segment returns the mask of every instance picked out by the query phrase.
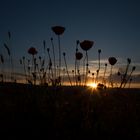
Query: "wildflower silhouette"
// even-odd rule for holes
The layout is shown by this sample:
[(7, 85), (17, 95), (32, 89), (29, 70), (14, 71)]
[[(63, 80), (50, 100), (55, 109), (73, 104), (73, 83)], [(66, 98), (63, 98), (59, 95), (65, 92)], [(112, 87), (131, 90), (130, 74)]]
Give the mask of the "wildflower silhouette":
[(53, 53), (53, 57), (54, 69), (54, 79), (56, 82), (56, 68), (55, 55), (55, 51), (54, 47), (53, 38), (51, 38), (51, 41)]
[(65, 29), (65, 27), (59, 26), (54, 26), (53, 25), (52, 30), (58, 37), (58, 41), (59, 53), (59, 69), (58, 67), (59, 71), (58, 74), (58, 78), (60, 81), (59, 85), (60, 84), (61, 86), (61, 52), (60, 39), (60, 35), (62, 35), (64, 33)]
[(99, 69), (97, 69), (96, 72), (96, 79), (95, 83), (98, 83), (98, 81)]
[[(8, 34), (8, 42), (6, 43), (4, 43), (4, 47), (6, 48), (9, 58), (9, 63), (11, 66), (11, 73), (10, 71), (11, 75), (10, 76), (11, 82), (14, 81), (15, 83), (16, 79), (13, 78), (15, 78), (14, 75), (14, 69), (13, 58), (12, 54), (13, 55), (11, 41), (11, 36), (12, 38), (11, 33), (9, 30), (7, 34)], [(8, 44), (8, 45), (7, 46), (7, 44)]]
[(34, 84), (36, 84), (36, 60), (35, 55), (38, 53), (36, 49), (37, 48), (31, 47), (28, 49), (28, 53), (32, 55), (32, 65), (34, 68), (33, 72), (32, 73), (34, 80)]
[(2, 64), (0, 78), (1, 76), (1, 82), (4, 82), (4, 76), (3, 72), (4, 70), (3, 69), (4, 65), (3, 67), (4, 63), (4, 58), (2, 54), (0, 54), (0, 64)]
[(46, 59), (45, 54), (46, 56), (46, 42), (47, 41), (43, 40), (43, 48), (44, 54), (44, 58), (42, 62), (42, 67), (46, 66), (45, 65), (46, 60), (44, 59)]
[(123, 85), (126, 81), (126, 79), (128, 71), (131, 61), (131, 59), (129, 58), (127, 58), (127, 63), (125, 72), (122, 78), (121, 85), (120, 83), (120, 87), (121, 89)]
[(98, 71), (97, 69), (96, 73), (97, 71), (96, 82), (98, 82), (98, 80), (100, 69), (100, 59), (101, 49), (99, 49), (98, 52), (98, 62), (99, 60), (98, 67)]
[(94, 74), (93, 72), (92, 75), (92, 82), (95, 83)]
[(103, 77), (102, 84), (106, 84), (105, 78), (107, 67), (107, 63), (105, 63), (105, 65)]
[[(11, 52), (7, 44), (5, 42), (4, 44), (5, 49), (6, 48), (9, 58), (9, 65), (13, 65), (12, 64)], [(10, 77), (12, 81), (12, 68), (10, 72), (11, 73), (11, 77)]]
[[(92, 48), (93, 44), (94, 46), (94, 41), (87, 40), (83, 40), (85, 41), (80, 42), (80, 46), (85, 52), (86, 50), (86, 55), (85, 59), (87, 60), (86, 63), (86, 73), (85, 80), (85, 84), (86, 86), (88, 72), (88, 64), (89, 66), (88, 61), (88, 55), (87, 51)], [(84, 71), (84, 73), (85, 73), (85, 72)]]
[(75, 57), (75, 81), (77, 86), (77, 60), (76, 55), (78, 51), (78, 46), (80, 42), (79, 41), (78, 39), (76, 42)]
[(67, 65), (66, 58), (65, 59), (66, 53), (64, 51), (63, 54), (65, 64), (66, 70), (70, 84), (72, 87), (72, 83), (70, 78), (68, 69)]
[[(74, 56), (75, 60), (75, 65), (72, 71), (68, 71), (68, 66), (66, 60), (66, 54), (65, 52), (61, 54), (60, 36), (64, 33), (65, 29), (65, 27), (59, 26), (52, 26), (51, 29), (58, 38), (58, 59), (56, 59), (56, 49), (55, 47), (53, 38), (50, 38), (51, 42), (52, 52), (50, 52), (50, 48), (46, 48), (46, 42), (47, 41), (43, 40), (43, 45), (44, 57), (40, 56), (35, 58), (35, 55), (38, 53), (36, 49), (37, 48), (31, 47), (28, 49), (28, 53), (33, 56), (32, 57), (31, 62), (28, 58), (26, 63), (24, 55), (20, 60), (20, 64), (23, 65), (24, 81), (30, 83), (34, 82), (35, 86), (36, 85), (36, 81), (41, 85), (43, 84), (55, 86), (57, 85), (61, 85), (64, 82), (65, 78), (65, 74), (67, 74), (67, 78), (69, 81), (72, 86), (74, 81), (74, 85), (79, 86), (77, 85), (82, 85), (86, 86), (89, 79), (92, 74), (92, 80), (100, 85), (99, 87), (104, 86), (107, 81), (113, 88), (112, 70), (114, 65), (116, 64), (117, 60), (115, 57), (109, 57), (108, 60), (109, 64), (111, 65), (110, 74), (108, 77), (108, 81), (105, 79), (107, 68), (107, 63), (105, 63), (104, 70), (101, 83), (99, 83), (99, 74), (101, 70), (101, 56), (102, 50), (98, 48), (98, 67), (96, 71), (96, 73), (92, 73), (92, 69), (89, 69), (89, 65), (88, 58), (89, 60), (88, 52), (92, 47), (94, 45), (94, 41), (88, 40), (84, 40), (82, 41), (76, 40), (76, 44)], [(133, 66), (131, 72), (130, 70), (130, 74), (128, 74), (129, 67), (131, 62), (131, 58), (127, 58), (127, 63), (126, 68), (124, 73), (122, 73), (118, 72), (118, 76), (120, 76), (121, 77), (120, 88), (125, 87), (128, 82), (129, 82), (129, 88), (132, 81), (132, 75), (136, 68), (137, 67)], [(11, 33), (12, 32), (8, 31), (8, 40), (9, 42), (5, 42), (3, 43), (5, 48), (8, 55), (8, 62), (11, 66), (9, 70), (10, 70), (11, 77), (8, 80), (11, 78), (11, 83), (14, 72), (13, 71), (12, 50), (11, 46), (9, 43), (12, 38)], [(0, 78), (3, 80), (4, 74), (6, 80), (6, 75), (3, 71), (4, 63), (4, 59), (2, 54), (0, 54), (0, 58), (1, 70)], [(61, 69), (61, 58), (63, 55), (65, 68)], [(79, 51), (78, 45), (80, 45), (80, 47), (85, 53), (85, 55)], [(83, 66), (81, 69), (80, 65), (80, 62), (83, 57), (84, 56), (83, 62)], [(83, 67), (83, 72), (81, 75), (81, 70)], [(47, 60), (45, 57), (46, 55), (48, 58)], [(62, 83), (61, 81), (61, 76), (62, 78)], [(61, 75), (61, 71), (63, 74)], [(45, 61), (48, 60), (48, 62)]]
[(111, 64), (110, 75), (110, 83), (113, 88), (113, 84), (112, 73), (112, 69), (115, 64), (116, 64), (117, 60), (115, 57), (109, 57), (109, 59), (108, 59), (110, 66)]
[(77, 52), (76, 55), (76, 60), (81, 60), (83, 56), (83, 54), (81, 52)]
[(137, 67), (133, 66), (131, 71), (129, 75), (124, 84), (123, 88), (125, 88), (125, 87), (127, 83), (131, 78), (133, 72), (134, 72), (136, 68)]
[(76, 52), (75, 56), (76, 58), (76, 65), (75, 70), (76, 70), (75, 74), (76, 84), (76, 86), (78, 81), (78, 83), (81, 82), (80, 78), (81, 80), (80, 76), (81, 78), (80, 73), (80, 60), (82, 59), (83, 55), (81, 52)]
[(129, 83), (129, 89), (132, 81), (132, 78), (130, 78)]
[(53, 75), (52, 64), (52, 60), (50, 54), (50, 49), (48, 47), (47, 49), (49, 60), (49, 74), (51, 71), (51, 75), (50, 79), (52, 83), (52, 85), (56, 84), (54, 82)]
[(2, 64), (4, 64), (4, 58), (2, 54), (0, 54), (0, 59)]
[(25, 55), (24, 57), (23, 55), (22, 60), (23, 64), (22, 62), (24, 71), (26, 81), (27, 83), (27, 77), (26, 68), (25, 64), (26, 66), (25, 61)]
[(99, 49), (98, 52), (98, 54), (99, 66), (98, 70), (100, 71), (100, 59), (101, 49)]

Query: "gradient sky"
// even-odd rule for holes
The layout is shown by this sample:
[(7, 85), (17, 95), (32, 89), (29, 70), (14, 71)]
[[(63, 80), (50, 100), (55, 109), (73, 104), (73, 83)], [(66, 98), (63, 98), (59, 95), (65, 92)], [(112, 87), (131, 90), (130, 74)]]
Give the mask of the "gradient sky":
[(95, 41), (93, 48), (89, 52), (89, 60), (91, 61), (96, 60), (98, 55), (97, 50), (100, 49), (102, 50), (101, 59), (105, 60), (112, 56), (116, 57), (119, 61), (118, 63), (126, 63), (126, 60), (128, 57), (132, 59), (132, 63), (137, 66), (137, 72), (139, 71), (140, 61), (140, 4), (139, 0), (74, 0), (1, 0), (0, 5), (0, 42), (1, 46), (0, 51), (2, 54), (4, 50), (3, 44), (7, 39), (7, 31), (10, 30), (12, 35), (12, 44), (13, 54), (16, 60), (23, 56), (31, 57), (27, 53), (28, 48), (32, 46), (36, 47), (39, 53), (42, 54), (43, 52), (43, 40), (45, 39), (49, 48), (50, 46), (50, 38), (53, 37), (57, 48), (57, 38), (51, 30), (51, 26), (60, 25), (66, 27), (65, 32), (61, 38), (62, 50), (66, 52), (67, 58), (69, 64), (74, 64), (74, 54), (76, 43), (76, 39), (81, 41), (87, 39)]

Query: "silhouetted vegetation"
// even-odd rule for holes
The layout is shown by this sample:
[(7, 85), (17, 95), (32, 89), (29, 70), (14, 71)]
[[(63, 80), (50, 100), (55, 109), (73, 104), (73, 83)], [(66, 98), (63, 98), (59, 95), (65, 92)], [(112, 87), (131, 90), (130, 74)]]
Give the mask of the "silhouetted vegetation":
[[(117, 58), (113, 57), (113, 56), (108, 58), (108, 61), (111, 66), (110, 73), (109, 75), (106, 75), (107, 69), (107, 63), (105, 63), (104, 73), (100, 75), (101, 65), (100, 58), (101, 53), (101, 49), (98, 49), (98, 69), (97, 69), (95, 74), (92, 69), (88, 68), (91, 67), (89, 63), (89, 58), (88, 53), (91, 49), (94, 44), (94, 41), (88, 40), (79, 41), (79, 40), (76, 41), (76, 45), (75, 52), (73, 56), (75, 57), (74, 67), (73, 71), (70, 71), (68, 65), (66, 61), (66, 51), (62, 54), (61, 53), (62, 50), (60, 42), (60, 36), (64, 33), (65, 29), (65, 27), (59, 26), (54, 26), (50, 29), (58, 36), (58, 48), (59, 52), (58, 59), (58, 63), (56, 60), (56, 47), (53, 42), (55, 40), (51, 37), (50, 42), (51, 40), (52, 49), (49, 47), (46, 48), (46, 42), (47, 41), (43, 40), (43, 48), (44, 56), (37, 56), (38, 52), (36, 48), (34, 47), (30, 47), (27, 51), (28, 53), (32, 55), (32, 59), (29, 59), (24, 56), (23, 57), (19, 59), (21, 65), (23, 65), (23, 72), (25, 73), (20, 72), (22, 76), (21, 76), (19, 81), (22, 81), (22, 83), (25, 83), (37, 85), (62, 86), (62, 78), (63, 80), (63, 85), (69, 85), (82, 86), (87, 86), (88, 82), (88, 80), (93, 81), (100, 85), (103, 84), (104, 86), (111, 87), (116, 87), (125, 88), (127, 83), (130, 88), (130, 80), (132, 83), (132, 74), (135, 70), (137, 66), (132, 66), (132, 71), (128, 74), (131, 61), (131, 59), (127, 57), (127, 63), (125, 73), (119, 72), (120, 80), (120, 86), (115, 86), (118, 84), (114, 84), (113, 75), (116, 74), (112, 72), (113, 64), (114, 66), (117, 62)], [(4, 56), (2, 52), (0, 56), (1, 64), (1, 75), (0, 73), (1, 82), (18, 82), (14, 73), (16, 73), (16, 69), (14, 69), (14, 66), (12, 56), (11, 47), (8, 43), (10, 42), (11, 38), (11, 34), (8, 30), (8, 38), (9, 42), (4, 43), (4, 46), (7, 52), (9, 61), (9, 68), (5, 68), (4, 67), (4, 60), (6, 56)], [(64, 67), (66, 67), (66, 71), (62, 68), (61, 55), (64, 57)], [(82, 68), (80, 62), (83, 57), (83, 71), (81, 74)], [(83, 50), (85, 53), (85, 55), (81, 52)], [(65, 72), (68, 74), (66, 75), (65, 76)], [(80, 48), (78, 47), (80, 44)], [(79, 49), (83, 49), (80, 51)], [(47, 58), (46, 60), (46, 56), (47, 54)], [(7, 76), (10, 75), (10, 77)]]
[[(89, 66), (89, 58), (88, 53), (94, 44), (94, 41), (88, 40), (81, 41), (77, 40), (75, 51), (73, 54), (75, 59), (73, 70), (69, 70), (67, 61), (66, 60), (66, 52), (61, 53), (62, 51), (60, 40), (60, 36), (65, 32), (65, 27), (59, 26), (54, 26), (50, 29), (58, 36), (58, 48), (59, 52), (58, 59), (58, 63), (56, 60), (55, 46), (52, 38), (50, 39), (52, 47), (46, 47), (46, 41), (43, 39), (43, 48), (44, 56), (38, 56), (38, 51), (35, 47), (31, 47), (26, 51), (31, 55), (31, 59), (26, 58), (26, 56), (23, 56), (18, 60), (23, 70), (22, 74), (21, 83), (16, 81), (16, 75), (14, 75), (13, 62), (11, 48), (4, 42), (4, 47), (6, 50), (8, 55), (9, 71), (4, 67), (6, 56), (2, 53), (0, 53), (0, 63), (1, 67), (0, 80), (1, 78), (0, 87), (0, 117), (2, 132), (3, 134), (12, 133), (10, 134), (18, 133), (23, 136), (27, 137), (28, 135), (41, 138), (41, 136), (56, 138), (63, 138), (67, 139), (78, 138), (82, 138), (89, 139), (90, 137), (95, 138), (101, 138), (101, 137), (109, 139), (118, 138), (124, 136), (131, 139), (140, 138), (140, 101), (140, 90), (131, 88), (131, 89), (125, 88), (127, 83), (129, 88), (133, 79), (132, 75), (136, 68), (134, 65), (129, 73), (131, 59), (127, 57), (127, 62), (125, 70), (116, 72), (117, 77), (121, 80), (116, 85), (115, 82), (113, 70), (114, 66), (118, 61), (117, 57), (112, 56), (108, 58), (106, 63), (103, 64), (103, 74), (101, 74), (101, 53), (101, 49), (98, 49), (98, 68), (95, 73)], [(94, 88), (88, 86), (88, 80), (98, 86)], [(107, 75), (108, 62), (110, 65), (110, 74)], [(8, 39), (11, 40), (11, 33), (8, 31)], [(63, 55), (64, 67), (62, 69), (62, 62), (61, 58)], [(83, 66), (80, 65), (81, 61), (83, 62)], [(6, 76), (10, 73), (10, 77)], [(78, 48), (79, 44), (81, 48)], [(85, 51), (85, 54), (81, 51)]]

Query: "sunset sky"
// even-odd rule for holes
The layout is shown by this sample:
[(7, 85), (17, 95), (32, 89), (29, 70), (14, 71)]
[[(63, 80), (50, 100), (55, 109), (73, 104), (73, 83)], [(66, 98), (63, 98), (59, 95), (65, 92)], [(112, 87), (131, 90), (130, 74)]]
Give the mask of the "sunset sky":
[[(139, 0), (74, 0), (1, 0), (0, 5), (0, 53), (6, 56), (7, 55), (2, 43), (7, 42), (7, 32), (10, 31), (12, 35), (12, 40), (11, 42), (13, 55), (16, 65), (18, 60), (23, 56), (30, 58), (30, 56), (27, 52), (29, 47), (34, 46), (38, 51), (38, 56), (43, 54), (43, 40), (46, 40), (47, 46), (51, 48), (51, 43), (50, 38), (53, 37), (56, 50), (58, 49), (57, 38), (51, 29), (52, 26), (59, 25), (64, 26), (66, 29), (64, 33), (61, 37), (62, 52), (66, 52), (67, 61), (70, 68), (74, 67), (74, 55), (76, 43), (76, 40), (82, 41), (86, 39), (95, 41), (94, 46), (90, 49), (89, 54), (89, 63), (90, 67), (95, 67), (92, 71), (96, 71), (96, 61), (98, 58), (98, 49), (102, 49), (101, 57), (103, 64), (107, 61), (108, 57), (112, 56), (116, 57), (118, 61), (115, 68), (119, 68), (127, 63), (127, 58), (131, 58), (132, 62), (132, 66), (134, 65), (137, 67), (135, 73), (136, 74), (140, 74), (140, 4)], [(83, 52), (79, 47), (79, 51)]]

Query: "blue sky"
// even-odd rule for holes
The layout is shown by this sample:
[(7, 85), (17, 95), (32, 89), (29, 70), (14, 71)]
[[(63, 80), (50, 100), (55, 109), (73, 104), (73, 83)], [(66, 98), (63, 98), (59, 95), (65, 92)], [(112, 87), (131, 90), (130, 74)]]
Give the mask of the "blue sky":
[(132, 63), (135, 65), (140, 63), (140, 55), (139, 57), (140, 47), (140, 2), (137, 0), (73, 0), (11, 0), (1, 0), (0, 5), (0, 42), (1, 46), (0, 50), (2, 54), (5, 51), (2, 43), (7, 41), (7, 31), (10, 30), (12, 35), (12, 46), (13, 54), (16, 60), (23, 56), (31, 57), (27, 53), (28, 48), (32, 46), (36, 47), (39, 53), (42, 54), (43, 47), (42, 42), (45, 39), (49, 48), (51, 44), (49, 38), (53, 37), (57, 48), (57, 39), (53, 32), (51, 31), (51, 27), (55, 25), (60, 25), (66, 27), (65, 32), (61, 38), (62, 50), (66, 52), (68, 63), (72, 65), (74, 62), (74, 55), (76, 40), (80, 40), (81, 41), (87, 39), (95, 41), (93, 48), (89, 52), (89, 61), (96, 60), (98, 55), (97, 50), (100, 49), (102, 50), (101, 59), (107, 59), (111, 56), (115, 56), (121, 63), (125, 62), (128, 57), (132, 59)]

